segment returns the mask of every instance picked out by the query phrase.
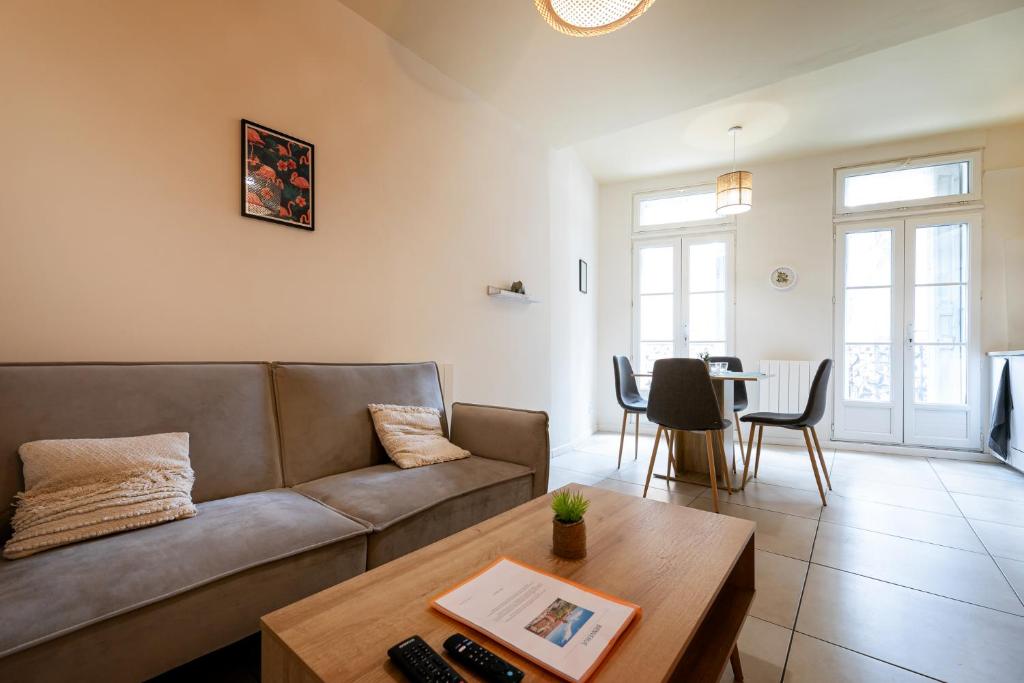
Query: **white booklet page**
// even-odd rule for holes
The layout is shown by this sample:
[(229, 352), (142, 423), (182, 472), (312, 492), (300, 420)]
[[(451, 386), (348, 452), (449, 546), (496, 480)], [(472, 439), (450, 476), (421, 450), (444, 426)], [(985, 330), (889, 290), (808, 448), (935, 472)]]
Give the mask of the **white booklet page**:
[(439, 597), (432, 603), (438, 610), (482, 632), (538, 664), (571, 681), (584, 681), (600, 664), (617, 638), (640, 612), (638, 606), (613, 598), (505, 558), (501, 558), (483, 571)]

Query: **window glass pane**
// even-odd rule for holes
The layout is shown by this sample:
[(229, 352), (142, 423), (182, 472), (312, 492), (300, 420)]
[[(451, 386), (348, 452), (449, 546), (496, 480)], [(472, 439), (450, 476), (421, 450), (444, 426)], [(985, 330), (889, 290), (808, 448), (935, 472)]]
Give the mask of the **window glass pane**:
[[(641, 342), (639, 362), (634, 371), (638, 373), (652, 373), (655, 360), (665, 358), (669, 358), (673, 356), (673, 344), (670, 342)], [(649, 389), (650, 383), (650, 378), (637, 378), (638, 388), (642, 391)]]
[(846, 287), (891, 285), (892, 247), (892, 232), (888, 230), (846, 233)]
[(845, 344), (845, 398), (849, 400), (880, 402), (889, 402), (892, 396), (892, 370), (891, 345)]
[(705, 220), (718, 218), (715, 193), (712, 189), (705, 192), (691, 193), (665, 197), (646, 199), (641, 199), (639, 203), (638, 218), (639, 226), (647, 226)]
[(665, 293), (670, 293), (674, 291), (674, 271), (673, 254), (674, 250), (672, 246), (662, 246), (658, 247), (642, 247), (640, 253), (640, 294)]
[(645, 341), (671, 341), (673, 337), (673, 294), (665, 295), (641, 295), (641, 309), (640, 340)]
[(963, 224), (918, 227), (915, 232), (915, 261), (915, 280), (916, 284), (939, 283), (966, 283), (968, 267), (967, 248), (968, 226)]
[(726, 290), (726, 244), (722, 242), (711, 242), (713, 243), (695, 244), (689, 248), (690, 292), (722, 291)]
[(970, 162), (965, 161), (915, 168), (900, 169), (844, 177), (844, 206), (855, 207), (876, 204), (960, 195), (969, 193), (969, 170)]
[(699, 358), (701, 353), (706, 352), (712, 356), (722, 356), (726, 354), (726, 346), (725, 342), (691, 342), (689, 345), (689, 357), (694, 358)]
[(961, 405), (966, 404), (966, 381), (967, 367), (964, 345), (934, 346), (928, 345), (922, 346), (914, 345), (914, 385), (913, 394), (915, 403), (932, 404), (952, 404)]
[(704, 293), (689, 295), (689, 336), (692, 343), (707, 341), (722, 341), (726, 339), (726, 322), (725, 293)]
[(966, 285), (948, 285), (944, 286), (915, 286), (914, 342), (929, 343), (959, 344), (965, 342), (967, 305), (966, 303), (967, 289)]
[(845, 314), (845, 340), (852, 343), (883, 342), (891, 342), (891, 319), (890, 315), (891, 299), (891, 288), (846, 289)]

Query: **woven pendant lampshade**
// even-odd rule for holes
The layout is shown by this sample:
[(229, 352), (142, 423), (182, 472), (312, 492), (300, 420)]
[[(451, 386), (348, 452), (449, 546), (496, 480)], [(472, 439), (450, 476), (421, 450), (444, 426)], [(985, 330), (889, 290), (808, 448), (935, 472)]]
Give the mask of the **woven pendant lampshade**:
[(732, 215), (747, 212), (752, 208), (752, 172), (735, 169), (736, 150), (736, 136), (743, 130), (739, 125), (729, 129), (729, 133), (733, 138), (733, 171), (718, 176), (716, 184), (716, 195), (717, 207), (716, 212), (720, 215)]
[(643, 14), (656, 0), (534, 0), (537, 9), (548, 24), (556, 30), (567, 35), (578, 37), (598, 36), (619, 29)]
[(716, 189), (717, 203), (717, 213), (721, 215), (729, 215), (743, 213), (750, 210), (752, 205), (752, 174), (748, 171), (734, 171), (717, 177)]

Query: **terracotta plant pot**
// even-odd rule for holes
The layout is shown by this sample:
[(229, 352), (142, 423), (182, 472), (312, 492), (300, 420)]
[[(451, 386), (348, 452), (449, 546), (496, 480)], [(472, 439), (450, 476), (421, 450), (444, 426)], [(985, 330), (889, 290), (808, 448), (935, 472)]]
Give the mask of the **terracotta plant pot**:
[(567, 524), (553, 519), (553, 551), (555, 555), (567, 559), (581, 559), (586, 557), (587, 552), (585, 520)]

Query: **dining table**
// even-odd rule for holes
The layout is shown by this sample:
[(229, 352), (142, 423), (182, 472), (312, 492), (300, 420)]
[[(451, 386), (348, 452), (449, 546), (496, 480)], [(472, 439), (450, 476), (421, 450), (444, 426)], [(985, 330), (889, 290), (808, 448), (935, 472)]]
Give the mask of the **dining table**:
[[(710, 486), (705, 440), (702, 433), (675, 431), (671, 449), (672, 471), (653, 473), (658, 479)], [(745, 443), (736, 430), (740, 428), (734, 417), (734, 382), (757, 382), (769, 378), (767, 374), (754, 371), (733, 371), (723, 370), (709, 373), (718, 401), (721, 415), (732, 424), (723, 431), (725, 459), (731, 466), (734, 446), (739, 435), (740, 448), (736, 456), (737, 471), (742, 473), (743, 453)], [(651, 378), (653, 373), (633, 373), (634, 378)], [(720, 487), (725, 485), (725, 472), (717, 472)], [(733, 489), (740, 489), (742, 483), (733, 478)]]

